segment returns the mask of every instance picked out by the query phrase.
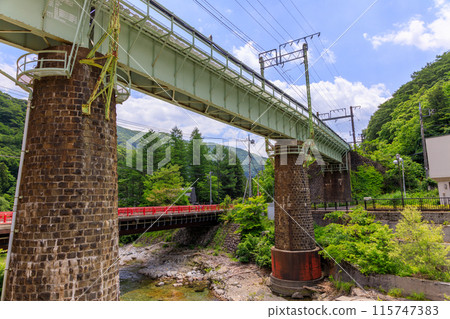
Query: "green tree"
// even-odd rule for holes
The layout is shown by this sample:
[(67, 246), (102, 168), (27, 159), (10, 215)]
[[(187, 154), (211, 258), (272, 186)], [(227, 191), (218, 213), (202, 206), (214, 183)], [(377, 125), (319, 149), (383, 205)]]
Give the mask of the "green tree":
[[(197, 184), (198, 186), (199, 193), (197, 193), (197, 196), (203, 199), (207, 198), (207, 200), (202, 202), (207, 203), (209, 203), (210, 195), (210, 188), (209, 173), (206, 180), (199, 181)], [(219, 190), (222, 186), (217, 176), (211, 175), (211, 187), (212, 203), (220, 203), (219, 196)]]
[(10, 211), (11, 209), (11, 205), (9, 201), (4, 198), (5, 197), (0, 196), (0, 212)]
[(1, 162), (0, 163), (0, 194), (7, 193), (14, 184), (15, 180), (15, 178), (13, 177), (5, 163)]
[(271, 159), (267, 159), (263, 171), (261, 171), (256, 179), (257, 181), (256, 185), (253, 186), (256, 191), (257, 188), (258, 183), (260, 186), (260, 191), (266, 203), (273, 202), (274, 190), (274, 167), (273, 163)]
[(144, 181), (144, 196), (151, 206), (157, 206), (180, 205), (185, 205), (189, 204), (188, 197), (184, 193), (184, 182), (179, 170), (181, 168), (177, 165), (167, 165), (169, 166), (163, 167), (150, 176), (145, 176)]
[(430, 279), (434, 279), (446, 281), (450, 281), (450, 259), (448, 256), (450, 252), (450, 247), (446, 247), (444, 244), (443, 226), (436, 226), (423, 220), (421, 212), (415, 208), (411, 207), (407, 207), (402, 213), (402, 218), (396, 226), (395, 241), (394, 249), (390, 255), (391, 259), (397, 261), (401, 270), (401, 274), (408, 275), (419, 273), (426, 276)]
[(189, 182), (192, 183), (197, 182), (192, 186), (195, 187), (198, 200), (201, 203), (209, 203), (209, 190), (208, 175), (212, 167), (209, 161), (206, 156), (209, 152), (208, 146), (204, 144), (202, 136), (197, 127), (192, 131), (188, 146), (188, 155), (190, 163), (189, 168)]
[(354, 198), (361, 199), (364, 197), (375, 197), (381, 195), (383, 186), (383, 175), (379, 172), (372, 166), (368, 165), (363, 165), (358, 167), (357, 171), (351, 171), (352, 194)]
[(188, 169), (187, 147), (186, 143), (183, 139), (183, 134), (181, 130), (176, 126), (171, 130), (170, 135), (171, 139), (170, 143), (171, 151), (171, 164), (180, 166), (180, 173), (184, 180), (188, 180), (188, 174), (187, 167)]

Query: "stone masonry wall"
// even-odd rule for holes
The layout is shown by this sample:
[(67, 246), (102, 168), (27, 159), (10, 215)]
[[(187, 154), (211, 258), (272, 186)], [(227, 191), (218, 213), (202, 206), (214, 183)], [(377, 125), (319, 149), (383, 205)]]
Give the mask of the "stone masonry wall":
[[(110, 120), (105, 120), (105, 108), (101, 98), (93, 103), (90, 117), (82, 114), (82, 104), (87, 102), (101, 70), (78, 63), (78, 58), (87, 56), (88, 50), (80, 48), (71, 79), (62, 76), (46, 77), (35, 81), (27, 144), (27, 153), (25, 158), (15, 234), (12, 249), (10, 271), (7, 284), (6, 300), (118, 300), (119, 290), (118, 265), (116, 261), (118, 257), (117, 172), (117, 156), (116, 115), (114, 101), (111, 106)], [(52, 49), (70, 50), (69, 45)]]
[[(315, 248), (313, 226), (313, 222), (310, 207), (310, 192), (308, 182), (308, 177), (306, 171), (301, 164), (297, 164), (298, 154), (292, 154), (285, 155), (275, 155), (275, 202), (280, 205), (275, 205), (275, 216), (274, 220), (275, 226), (275, 248), (279, 249), (292, 251), (311, 250)], [(296, 145), (288, 147), (295, 149)], [(275, 146), (280, 150), (279, 145)]]

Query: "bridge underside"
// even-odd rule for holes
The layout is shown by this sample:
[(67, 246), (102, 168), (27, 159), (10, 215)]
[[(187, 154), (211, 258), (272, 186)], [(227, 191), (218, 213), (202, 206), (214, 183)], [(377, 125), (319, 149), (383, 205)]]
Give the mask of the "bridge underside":
[[(205, 226), (211, 226), (216, 225), (219, 221), (220, 212), (206, 212), (208, 213), (195, 214), (175, 215), (157, 216), (159, 215), (151, 216), (127, 217), (119, 218), (119, 236), (126, 235), (163, 230), (179, 228)], [(5, 225), (0, 225), (0, 249), (6, 250), (8, 247), (10, 228), (10, 224)]]
[[(234, 58), (224, 50), (163, 8), (149, 4), (148, 13), (131, 5), (122, 0), (119, 64), (122, 70), (118, 74), (124, 78), (129, 78), (134, 89), (157, 98), (217, 120), (271, 139), (287, 138), (303, 141), (308, 138), (308, 111), (304, 106)], [(108, 2), (98, 1), (88, 1), (86, 6), (93, 12), (90, 16), (93, 20), (92, 29), (81, 7), (86, 4), (84, 0), (75, 0), (70, 3), (63, 1), (33, 0), (3, 0), (0, 4), (0, 41), (31, 52), (46, 49), (55, 45), (75, 43), (87, 47), (98, 40), (107, 28), (109, 20), (110, 8)], [(315, 140), (321, 154), (327, 163), (343, 163), (343, 155), (350, 149), (348, 144), (316, 117), (314, 116)], [(98, 51), (105, 54), (107, 48), (107, 42)], [(79, 39), (75, 36), (79, 27)], [(21, 10), (28, 7), (26, 14)]]

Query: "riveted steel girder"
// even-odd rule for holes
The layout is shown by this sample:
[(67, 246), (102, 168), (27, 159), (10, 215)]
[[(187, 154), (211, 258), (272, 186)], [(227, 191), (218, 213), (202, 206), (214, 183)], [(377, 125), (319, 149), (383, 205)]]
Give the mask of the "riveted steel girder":
[[(125, 1), (121, 1), (121, 33), (119, 43), (119, 66), (130, 73), (132, 88), (139, 91), (239, 128), (270, 138), (293, 138), (303, 141), (308, 138), (308, 113), (305, 107), (243, 64), (238, 61), (227, 52), (159, 5), (142, 1), (142, 5), (138, 8)], [(105, 0), (90, 0), (93, 14), (80, 10), (85, 0), (1, 0), (0, 5), (0, 41), (30, 51), (42, 50), (54, 45), (73, 42), (78, 23), (82, 14), (90, 14), (92, 23), (81, 26), (82, 33), (81, 46), (88, 46), (88, 42), (95, 43), (108, 27), (110, 13), (112, 2)], [(320, 152), (328, 162), (342, 163), (343, 155), (350, 150), (349, 145), (325, 124), (315, 117), (314, 122), (314, 129), (316, 133), (316, 143)], [(107, 43), (97, 51), (107, 53)]]

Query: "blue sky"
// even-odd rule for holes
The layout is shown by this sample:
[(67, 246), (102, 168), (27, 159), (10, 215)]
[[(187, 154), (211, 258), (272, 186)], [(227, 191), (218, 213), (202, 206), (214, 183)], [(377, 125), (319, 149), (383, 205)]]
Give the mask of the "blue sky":
[[(258, 47), (267, 50), (275, 48), (281, 43), (320, 31), (322, 36), (309, 41), (313, 106), (314, 110), (322, 113), (339, 108), (347, 108), (351, 105), (361, 105), (361, 109), (357, 111), (357, 135), (366, 127), (370, 117), (378, 105), (384, 101), (403, 84), (410, 80), (410, 75), (450, 48), (450, 1), (446, 0), (377, 0), (315, 0), (207, 0), (159, 0), (160, 3), (207, 36), (212, 35), (213, 40), (253, 68), (258, 69), (257, 59)], [(195, 126), (199, 126), (205, 136), (227, 138), (245, 138), (247, 133), (192, 113), (186, 116), (187, 112), (176, 107), (134, 92), (132, 97), (117, 109), (119, 120), (135, 122), (147, 127), (168, 131), (175, 125), (181, 127), (187, 137)], [(300, 91), (304, 91), (303, 67), (297, 63), (292, 63), (279, 70), (286, 73), (293, 80), (287, 81), (271, 68), (266, 71), (266, 76), (306, 105), (305, 99)], [(244, 42), (200, 7), (198, 3), (211, 6), (243, 32), (251, 42)], [(16, 60), (22, 51), (0, 44), (0, 68), (14, 74)], [(349, 119), (334, 123), (328, 122), (346, 140), (351, 141), (349, 133), (351, 129)], [(258, 141), (254, 151), (264, 153), (263, 138), (255, 137)], [(1, 76), (0, 89), (5, 90), (14, 86)], [(139, 0), (128, 0), (140, 6)], [(14, 87), (13, 95), (20, 89)]]

